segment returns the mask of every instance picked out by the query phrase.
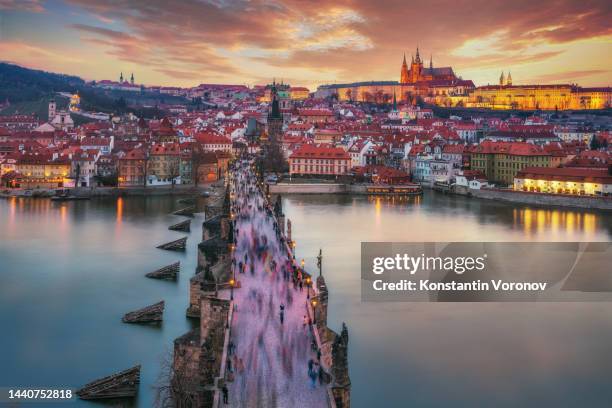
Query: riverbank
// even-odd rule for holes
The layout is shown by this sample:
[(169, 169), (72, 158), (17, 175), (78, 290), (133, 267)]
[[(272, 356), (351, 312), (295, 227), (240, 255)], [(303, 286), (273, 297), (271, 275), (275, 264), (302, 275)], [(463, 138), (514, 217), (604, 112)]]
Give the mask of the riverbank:
[(576, 196), (527, 192), (508, 190), (490, 189), (486, 188), (484, 189), (470, 189), (468, 194), (476, 198), (537, 206), (554, 207), (567, 207), (589, 209), (594, 209), (606, 211), (612, 211), (612, 198), (606, 197)]
[[(356, 184), (334, 183), (278, 183), (278, 184), (269, 184), (269, 192), (272, 194), (341, 194), (364, 195), (373, 194), (367, 189), (374, 187), (386, 188), (401, 187), (399, 186), (379, 186), (372, 184)], [(385, 194), (393, 194), (390, 190)]]
[[(443, 193), (461, 195), (469, 197), (518, 204), (551, 207), (565, 207), (602, 210), (607, 211), (612, 210), (612, 198), (548, 194), (495, 189), (466, 189), (462, 192), (449, 190), (444, 191), (422, 183), (421, 188), (428, 188)], [(269, 193), (274, 194), (335, 194), (368, 195), (368, 185), (362, 184), (322, 183), (280, 183), (269, 185)]]
[[(125, 187), (81, 187), (69, 189), (72, 196), (79, 197), (115, 197), (138, 196), (170, 196), (210, 194), (215, 195), (218, 189), (222, 188), (222, 181), (214, 183), (196, 186), (190, 185), (158, 186), (151, 186), (145, 187), (141, 186)], [(57, 189), (34, 189), (30, 190), (22, 189), (7, 189), (0, 192), (0, 198), (16, 197), (35, 198), (47, 198), (55, 196)]]

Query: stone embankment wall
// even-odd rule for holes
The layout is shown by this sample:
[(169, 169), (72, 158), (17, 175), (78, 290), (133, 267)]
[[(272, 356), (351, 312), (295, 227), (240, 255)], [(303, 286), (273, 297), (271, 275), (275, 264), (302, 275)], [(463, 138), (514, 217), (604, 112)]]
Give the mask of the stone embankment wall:
[(516, 203), (541, 206), (557, 206), (583, 208), (612, 211), (612, 198), (604, 197), (596, 197), (574, 196), (535, 193), (505, 190), (489, 189), (472, 189), (469, 191), (473, 197)]
[(269, 192), (272, 194), (366, 194), (366, 186), (361, 184), (325, 183), (279, 183), (269, 185)]
[[(207, 220), (203, 224), (203, 240), (198, 246), (198, 264), (195, 275), (190, 279), (189, 306), (186, 312), (188, 317), (200, 319), (199, 327), (176, 339), (174, 343), (173, 372), (171, 382), (171, 390), (174, 401), (191, 401), (189, 406), (206, 407), (218, 407), (220, 403), (220, 390), (224, 383), (231, 322), (233, 318), (233, 301), (217, 297), (220, 280), (226, 281), (230, 268), (230, 253), (228, 247), (232, 240), (229, 209), (229, 196), (226, 192), (223, 202), (218, 205), (207, 205), (205, 209)], [(178, 402), (175, 406), (184, 406)]]

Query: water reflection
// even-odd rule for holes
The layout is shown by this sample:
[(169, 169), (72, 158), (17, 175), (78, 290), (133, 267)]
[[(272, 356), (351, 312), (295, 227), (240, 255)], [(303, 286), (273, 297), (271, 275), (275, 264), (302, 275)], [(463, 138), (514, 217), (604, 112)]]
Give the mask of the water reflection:
[(324, 272), (330, 292), (329, 325), (336, 329), (344, 322), (348, 323), (350, 338), (349, 356), (352, 385), (352, 402), (355, 408), (377, 406), (384, 400), (385, 407), (423, 406), (428, 407), (448, 406), (461, 407), (490, 406), (493, 400), (496, 407), (580, 406), (585, 407), (606, 407), (612, 399), (612, 391), (607, 383), (612, 361), (606, 357), (612, 337), (611, 305), (607, 303), (532, 304), (524, 303), (443, 304), (435, 303), (361, 303), (360, 260), (360, 243), (365, 241), (610, 241), (612, 234), (612, 217), (608, 214), (586, 210), (537, 208), (437, 194), (427, 190), (421, 199), (396, 200), (374, 197), (326, 196), (286, 196), (283, 202), (285, 214), (292, 221), (292, 234), (297, 243), (296, 258), (306, 260), (306, 267), (314, 271), (319, 247), (324, 251)]
[[(4, 335), (0, 335), (0, 348), (3, 352), (0, 373), (0, 386), (21, 386), (78, 387), (86, 382), (137, 364), (142, 364), (140, 394), (133, 406), (153, 407), (151, 387), (157, 378), (161, 359), (172, 345), (173, 339), (189, 330), (192, 324), (185, 319), (189, 279), (195, 269), (196, 257), (195, 248), (202, 234), (197, 227), (190, 233), (168, 231), (168, 226), (185, 218), (169, 214), (181, 206), (175, 197), (130, 197), (56, 203), (47, 199), (15, 198), (0, 201), (0, 319)], [(163, 325), (155, 330), (125, 325), (119, 320), (124, 313), (162, 299), (167, 301)], [(144, 274), (178, 260), (182, 263), (178, 282), (168, 284), (144, 278)], [(155, 249), (156, 245), (184, 235), (189, 235), (186, 253), (177, 253)], [(74, 406), (95, 406), (99, 404), (77, 401)], [(194, 224), (200, 224), (202, 217), (196, 214)]]

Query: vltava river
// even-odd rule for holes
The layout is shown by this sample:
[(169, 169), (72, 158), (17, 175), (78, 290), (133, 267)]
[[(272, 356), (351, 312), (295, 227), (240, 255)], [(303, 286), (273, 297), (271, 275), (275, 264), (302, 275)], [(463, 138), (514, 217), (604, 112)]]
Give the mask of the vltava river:
[[(611, 371), (612, 305), (588, 303), (522, 304), (360, 303), (360, 241), (511, 241), (532, 240), (555, 241), (609, 241), (612, 233), (612, 216), (586, 211), (513, 207), (505, 204), (445, 196), (428, 192), (420, 199), (393, 200), (337, 196), (293, 196), (284, 198), (285, 212), (292, 222), (298, 260), (304, 257), (311, 270), (320, 246), (324, 252), (324, 271), (330, 291), (329, 325), (337, 330), (345, 320), (350, 330), (350, 364), (354, 407), (525, 406), (556, 406), (605, 407), (612, 399), (608, 376)], [(168, 226), (185, 218), (168, 214), (183, 206), (170, 197), (130, 198), (58, 203), (43, 199), (0, 199), (0, 347), (1, 353), (0, 386), (77, 387), (91, 380), (142, 363), (142, 381), (136, 407), (150, 407), (153, 403), (152, 387), (158, 375), (161, 361), (171, 351), (173, 339), (191, 328), (184, 316), (188, 301), (188, 282), (196, 266), (196, 246), (201, 238), (201, 215), (195, 215), (186, 253), (165, 252), (154, 247), (186, 234), (167, 230)], [(161, 328), (121, 324), (123, 313), (165, 299), (165, 318)], [(182, 270), (177, 284), (147, 279), (143, 274), (180, 259)]]
[(323, 248), (323, 270), (330, 293), (328, 324), (337, 331), (345, 321), (349, 329), (349, 359), (352, 384), (353, 407), (610, 407), (612, 395), (609, 378), (612, 367), (612, 303), (363, 303), (360, 296), (360, 242), (365, 241), (583, 241), (609, 241), (612, 234), (612, 215), (587, 211), (529, 208), (427, 192), (422, 198), (396, 199), (332, 196), (291, 196), (284, 200), (285, 214), (292, 221), (293, 238), (297, 240), (296, 259), (305, 258), (307, 268), (314, 271), (319, 248)]

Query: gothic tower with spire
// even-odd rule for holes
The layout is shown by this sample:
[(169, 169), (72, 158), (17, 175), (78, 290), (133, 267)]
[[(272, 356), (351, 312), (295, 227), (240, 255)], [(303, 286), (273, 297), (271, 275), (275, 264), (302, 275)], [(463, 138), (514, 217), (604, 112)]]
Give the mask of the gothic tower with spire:
[(412, 83), (414, 83), (420, 80), (422, 71), (423, 69), (423, 63), (420, 57), (419, 48), (417, 47), (416, 51), (416, 55), (412, 62), (410, 70), (411, 78), (410, 78)]
[(509, 70), (506, 80), (506, 85), (511, 86), (512, 84), (512, 77), (510, 72)]
[(502, 71), (499, 81), (499, 85), (502, 86), (506, 85), (505, 84), (505, 79), (503, 71)]
[(267, 126), (268, 140), (277, 142), (281, 140), (282, 134), (283, 120), (280, 109), (277, 90), (277, 86), (274, 80), (272, 85), (271, 92), (271, 96), (272, 98), (270, 110), (267, 117)]
[(400, 84), (406, 84), (410, 82), (409, 74), (406, 59), (405, 53), (404, 52), (402, 67), (401, 66)]

